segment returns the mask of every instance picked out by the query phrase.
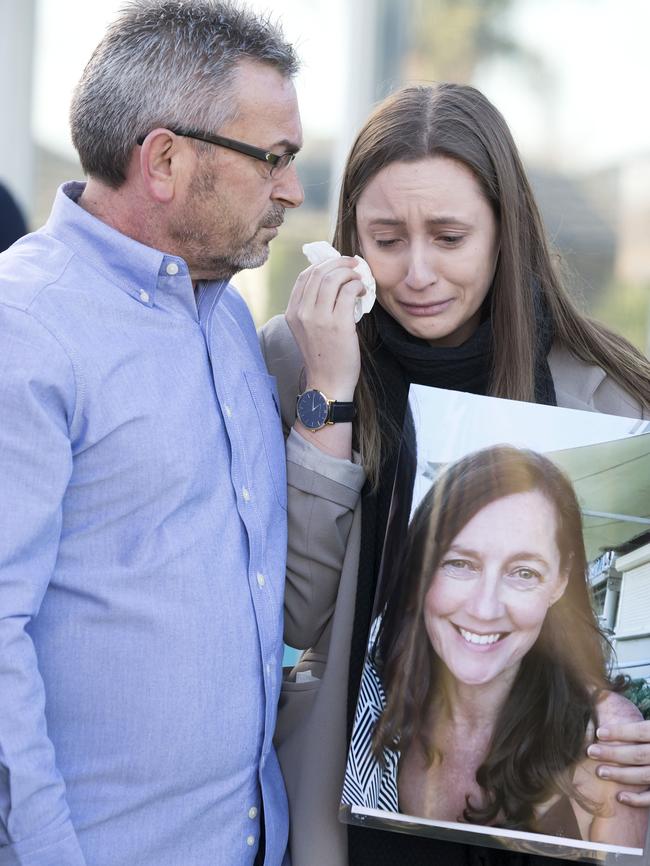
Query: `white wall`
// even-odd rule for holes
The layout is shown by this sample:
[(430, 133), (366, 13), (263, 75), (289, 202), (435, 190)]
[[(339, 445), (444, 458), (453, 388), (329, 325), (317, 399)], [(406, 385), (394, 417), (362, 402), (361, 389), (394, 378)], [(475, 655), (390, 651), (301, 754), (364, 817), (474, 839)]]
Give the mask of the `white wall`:
[[(650, 660), (650, 544), (647, 544), (618, 558), (615, 564), (616, 570), (622, 574), (621, 592), (615, 631), (616, 638), (615, 645), (619, 663), (624, 670), (626, 662)], [(627, 672), (634, 677), (650, 677), (650, 664), (639, 668), (630, 668)]]

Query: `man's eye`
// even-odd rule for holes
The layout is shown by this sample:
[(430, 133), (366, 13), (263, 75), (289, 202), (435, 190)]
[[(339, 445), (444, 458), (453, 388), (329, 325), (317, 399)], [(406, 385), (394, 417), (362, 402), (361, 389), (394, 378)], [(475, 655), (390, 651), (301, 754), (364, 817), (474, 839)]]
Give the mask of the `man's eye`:
[(376, 245), (381, 248), (387, 248), (397, 244), (399, 239), (375, 239)]

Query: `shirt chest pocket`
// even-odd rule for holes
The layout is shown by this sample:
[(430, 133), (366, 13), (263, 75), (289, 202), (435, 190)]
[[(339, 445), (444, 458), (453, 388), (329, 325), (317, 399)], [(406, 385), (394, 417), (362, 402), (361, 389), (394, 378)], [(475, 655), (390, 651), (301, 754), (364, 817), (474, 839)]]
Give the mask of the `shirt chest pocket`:
[[(263, 372), (245, 371), (245, 377), (255, 408), (264, 449), (264, 454), (275, 493), (280, 504), (286, 511), (287, 503), (286, 458), (275, 378)], [(259, 447), (259, 438), (252, 436), (249, 441), (249, 448), (254, 449)]]

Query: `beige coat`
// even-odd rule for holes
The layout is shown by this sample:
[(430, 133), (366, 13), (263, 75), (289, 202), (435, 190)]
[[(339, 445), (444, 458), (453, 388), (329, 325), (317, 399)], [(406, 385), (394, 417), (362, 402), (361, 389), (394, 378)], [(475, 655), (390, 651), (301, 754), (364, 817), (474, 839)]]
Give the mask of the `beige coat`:
[[(298, 666), (285, 679), (280, 700), (276, 744), (288, 791), (290, 806), (290, 849), (292, 866), (347, 866), (347, 826), (338, 821), (338, 807), (346, 760), (346, 725), (349, 654), (353, 624), (361, 524), (361, 490), (366, 476), (361, 466), (327, 456), (291, 430), (303, 360), (283, 317), (277, 316), (260, 331), (260, 342), (270, 373), (277, 378), (287, 449), (289, 539), (285, 609), (285, 641), (292, 646), (306, 650)], [(559, 406), (642, 418), (641, 407), (600, 369), (581, 362), (564, 349), (554, 348), (548, 357)]]

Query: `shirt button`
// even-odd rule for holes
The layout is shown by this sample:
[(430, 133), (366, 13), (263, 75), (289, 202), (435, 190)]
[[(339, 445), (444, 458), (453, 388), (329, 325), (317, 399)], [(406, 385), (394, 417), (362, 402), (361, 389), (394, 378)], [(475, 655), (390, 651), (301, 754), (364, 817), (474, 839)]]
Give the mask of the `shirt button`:
[(269, 661), (266, 665), (267, 676), (268, 675), (270, 678), (273, 668), (273, 664), (270, 662)]
[(255, 837), (251, 835), (249, 835), (246, 840), (247, 846), (252, 847), (255, 843)]
[(225, 403), (224, 408), (225, 412), (228, 418), (231, 418), (233, 413), (231, 407)]
[(242, 496), (245, 502), (251, 501), (250, 500), (251, 496), (249, 491), (247, 487), (244, 486), (242, 489)]
[(260, 588), (264, 587), (265, 583), (265, 578), (263, 574), (259, 572), (258, 572), (256, 576), (258, 584)]
[(254, 806), (249, 809), (248, 814), (248, 815), (250, 819), (254, 819), (256, 818), (258, 814), (258, 809)]
[(144, 303), (148, 303), (150, 298), (149, 294), (145, 291), (141, 290), (139, 294), (140, 298)]
[(166, 269), (167, 274), (171, 276), (176, 275), (179, 271), (179, 265), (175, 262), (171, 262), (167, 264)]

